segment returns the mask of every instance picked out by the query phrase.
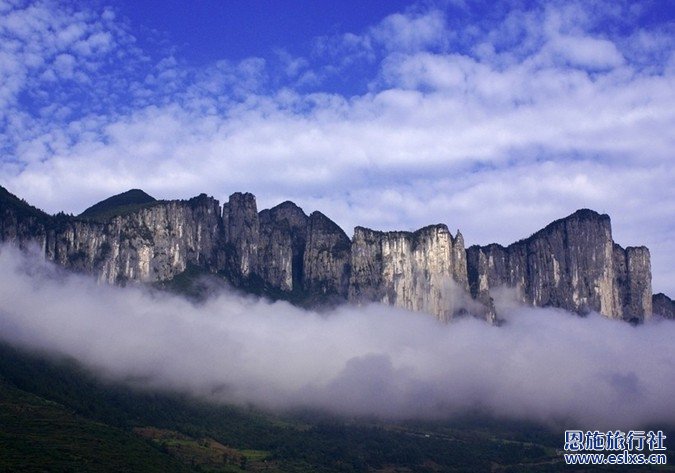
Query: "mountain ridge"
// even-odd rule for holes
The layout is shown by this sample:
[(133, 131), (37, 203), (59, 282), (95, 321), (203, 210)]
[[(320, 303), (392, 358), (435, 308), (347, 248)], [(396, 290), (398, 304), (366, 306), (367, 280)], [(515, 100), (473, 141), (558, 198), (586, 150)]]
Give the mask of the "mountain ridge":
[[(491, 294), (500, 287), (513, 288), (521, 302), (538, 307), (558, 307), (578, 313), (596, 311), (607, 317), (639, 322), (652, 316), (651, 269), (649, 250), (644, 247), (621, 247), (612, 240), (610, 216), (583, 208), (508, 246), (493, 244), (466, 248), (459, 229), (454, 237), (445, 224), (428, 225), (413, 232), (398, 231), (384, 232), (357, 226), (351, 239), (335, 222), (317, 210), (308, 215), (290, 200), (259, 212), (254, 194), (235, 192), (223, 205), (205, 193), (188, 200), (159, 201), (136, 188), (97, 203), (79, 216), (48, 216), (2, 188), (0, 192), (0, 240), (26, 247), (29, 241), (38, 243), (46, 258), (71, 269), (95, 275), (100, 281), (115, 283), (168, 281), (193, 266), (227, 279), (235, 287), (311, 305), (325, 302), (380, 303), (430, 313), (444, 322), (467, 311), (497, 323)], [(671, 300), (658, 297), (658, 310), (669, 317)], [(87, 218), (85, 214), (95, 215), (98, 208), (110, 218)]]

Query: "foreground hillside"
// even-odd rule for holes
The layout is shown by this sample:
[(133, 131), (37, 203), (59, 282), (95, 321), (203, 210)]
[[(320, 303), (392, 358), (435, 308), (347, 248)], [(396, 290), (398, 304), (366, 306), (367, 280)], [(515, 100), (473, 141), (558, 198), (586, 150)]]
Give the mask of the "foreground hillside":
[[(366, 471), (569, 471), (556, 451), (561, 448), (562, 433), (528, 424), (499, 422), (479, 417), (444, 422), (386, 423), (362, 419), (338, 419), (315, 413), (288, 413), (282, 416), (247, 409), (208, 405), (175, 395), (142, 392), (97, 381), (71, 362), (50, 360), (2, 345), (0, 351), (0, 471), (202, 471), (225, 472), (246, 471), (323, 472)], [(669, 451), (671, 465), (675, 459)]]

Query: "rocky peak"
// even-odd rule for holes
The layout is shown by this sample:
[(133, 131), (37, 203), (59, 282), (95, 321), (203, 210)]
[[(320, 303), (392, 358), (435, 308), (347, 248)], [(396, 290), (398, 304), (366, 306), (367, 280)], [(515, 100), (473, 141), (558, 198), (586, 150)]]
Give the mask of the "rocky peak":
[(454, 240), (446, 225), (439, 224), (425, 227), (414, 232), (380, 232), (361, 227), (356, 227), (352, 245), (351, 276), (349, 298), (357, 304), (374, 300), (412, 310), (432, 313), (442, 320), (448, 320), (464, 307), (462, 296), (468, 287), (463, 242)]
[(230, 250), (229, 265), (229, 273), (233, 275), (237, 274), (247, 278), (258, 271), (258, 254), (260, 231), (260, 227), (255, 196), (250, 193), (242, 193), (238, 192), (231, 195), (227, 203), (223, 205), (222, 215), (225, 241)]
[(454, 242), (462, 245), (463, 248), (464, 246), (464, 239), (459, 229), (457, 229), (456, 235), (454, 238)]
[(264, 262), (260, 268), (260, 274), (265, 282), (274, 288), (289, 292), (300, 289), (302, 280), (307, 229), (309, 219), (302, 209), (289, 200), (270, 209), (263, 210), (259, 213), (260, 229), (260, 261)]
[(289, 227), (302, 228), (307, 224), (308, 217), (302, 209), (294, 203), (290, 201), (286, 201), (270, 209), (265, 209), (260, 212), (261, 223), (263, 218), (269, 221), (279, 222), (286, 221)]
[(675, 301), (671, 300), (669, 297), (662, 293), (654, 294), (652, 300), (653, 306), (653, 313), (664, 318), (668, 319), (675, 320)]
[(467, 252), (469, 280), (472, 296), (487, 302), (490, 290), (502, 286), (515, 288), (523, 302), (538, 306), (554, 306), (581, 313), (593, 310), (612, 318), (641, 319), (651, 314), (651, 303), (645, 296), (651, 289), (651, 276), (649, 268), (649, 255), (647, 249), (625, 251), (613, 242), (609, 217), (587, 209), (581, 209), (566, 217), (553, 222), (531, 236), (506, 247), (494, 244), (482, 247), (473, 245)]
[(310, 214), (308, 221), (305, 252), (303, 260), (303, 289), (313, 295), (318, 294), (346, 299), (349, 287), (351, 243), (348, 237), (340, 227), (318, 210)]

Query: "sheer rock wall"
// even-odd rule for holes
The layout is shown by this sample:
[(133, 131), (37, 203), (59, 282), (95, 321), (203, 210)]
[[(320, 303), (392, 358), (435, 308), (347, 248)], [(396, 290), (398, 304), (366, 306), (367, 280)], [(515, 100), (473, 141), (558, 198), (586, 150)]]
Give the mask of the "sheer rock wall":
[[(444, 224), (431, 225), (414, 232), (381, 232), (357, 226), (351, 241), (342, 229), (319, 211), (308, 216), (290, 201), (258, 213), (255, 195), (235, 192), (221, 208), (217, 200), (203, 194), (187, 201), (155, 201), (99, 221), (89, 218), (45, 214), (0, 188), (0, 239), (22, 246), (35, 245), (45, 257), (69, 268), (96, 275), (100, 281), (111, 283), (166, 281), (178, 275), (191, 265), (225, 276), (233, 285), (245, 288), (257, 287), (262, 293), (300, 297), (315, 303), (330, 299), (358, 303), (379, 302), (411, 310), (431, 313), (443, 321), (468, 310), (494, 321), (492, 294), (497, 287), (513, 288), (522, 302), (536, 307), (558, 307), (580, 313), (596, 311), (608, 317), (638, 321), (652, 314), (650, 254), (646, 247), (623, 248), (613, 242), (609, 217), (585, 209), (552, 223), (530, 237), (505, 247), (496, 244), (466, 248), (460, 231), (454, 237)], [(671, 306), (655, 296), (659, 310), (668, 314)]]

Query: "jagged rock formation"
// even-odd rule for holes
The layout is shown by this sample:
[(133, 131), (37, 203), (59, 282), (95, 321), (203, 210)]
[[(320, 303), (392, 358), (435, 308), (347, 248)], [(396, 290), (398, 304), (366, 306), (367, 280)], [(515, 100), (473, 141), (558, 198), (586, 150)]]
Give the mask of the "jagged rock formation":
[(248, 284), (257, 284), (273, 291), (317, 296), (328, 298), (336, 297), (346, 299), (349, 280), (350, 239), (336, 224), (319, 212), (314, 212), (308, 217), (301, 209), (291, 202), (286, 202), (269, 210), (263, 210), (258, 215), (254, 195), (235, 193), (223, 207), (223, 219), (226, 247), (229, 264), (226, 273), (232, 279)]
[(472, 296), (480, 300), (488, 301), (492, 289), (503, 286), (515, 288), (522, 301), (538, 307), (554, 306), (581, 313), (596, 311), (610, 318), (641, 319), (651, 314), (651, 276), (649, 251), (643, 247), (623, 249), (612, 241), (610, 217), (583, 208), (566, 218), (555, 221), (530, 237), (506, 247), (494, 244), (483, 247), (473, 246), (468, 249), (468, 274)]
[(662, 293), (654, 294), (652, 298), (653, 313), (667, 319), (675, 320), (675, 301), (671, 300), (669, 297)]
[[(579, 211), (508, 247), (497, 245), (465, 247), (460, 231), (454, 237), (445, 225), (432, 225), (414, 232), (380, 232), (357, 226), (352, 241), (335, 223), (318, 211), (308, 216), (290, 201), (259, 213), (253, 194), (235, 192), (221, 208), (217, 200), (203, 194), (187, 201), (158, 201), (138, 189), (99, 202), (77, 217), (62, 215), (51, 216), (25, 203), (0, 187), (0, 239), (24, 246), (36, 244), (47, 258), (67, 267), (97, 275), (99, 280), (112, 283), (168, 281), (192, 267), (225, 277), (232, 285), (276, 297), (313, 304), (331, 301), (380, 302), (412, 310), (431, 313), (444, 321), (466, 311), (495, 321), (491, 295), (497, 287), (513, 287), (523, 302), (536, 306), (554, 306), (581, 313), (593, 310), (613, 319), (640, 320), (652, 314), (650, 254), (645, 247), (622, 248), (613, 242), (609, 217), (586, 209)], [(654, 307), (665, 316), (672, 316), (672, 301), (662, 294), (654, 297)]]

